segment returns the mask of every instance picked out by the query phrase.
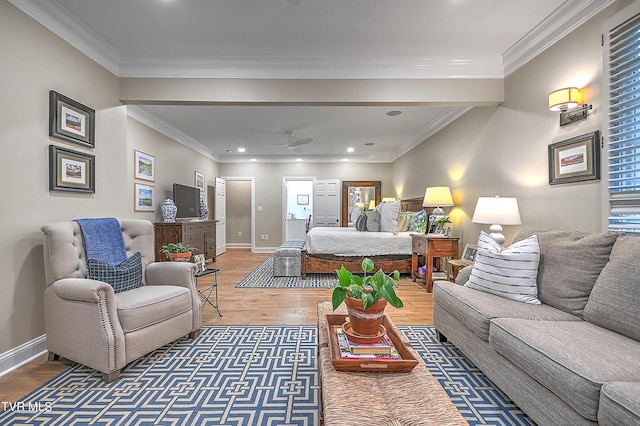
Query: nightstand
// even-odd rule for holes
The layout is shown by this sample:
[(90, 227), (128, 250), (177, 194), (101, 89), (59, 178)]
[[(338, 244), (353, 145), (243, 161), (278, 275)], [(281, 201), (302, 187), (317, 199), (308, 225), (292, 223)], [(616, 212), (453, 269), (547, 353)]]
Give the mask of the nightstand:
[(447, 257), (458, 258), (459, 237), (433, 237), (428, 234), (412, 234), (412, 281), (416, 281), (419, 276), (417, 271), (418, 267), (418, 256), (422, 254), (425, 258), (425, 266), (426, 272), (424, 277), (426, 285), (427, 292), (432, 292), (433, 258)]

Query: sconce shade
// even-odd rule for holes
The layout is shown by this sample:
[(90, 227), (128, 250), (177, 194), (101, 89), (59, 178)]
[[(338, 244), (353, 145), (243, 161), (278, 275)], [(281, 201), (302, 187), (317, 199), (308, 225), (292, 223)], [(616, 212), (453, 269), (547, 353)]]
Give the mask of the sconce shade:
[(435, 207), (452, 206), (454, 205), (451, 193), (449, 187), (428, 187), (425, 192), (423, 203), (423, 207)]
[(517, 200), (515, 197), (497, 197), (478, 197), (477, 203), (475, 209), (472, 220), (473, 223), (484, 224), (515, 225), (521, 224), (521, 222)]
[(566, 111), (579, 105), (581, 101), (580, 96), (580, 92), (578, 88), (574, 87), (570, 87), (568, 88), (564, 88), (554, 91), (549, 94), (549, 110), (554, 111)]

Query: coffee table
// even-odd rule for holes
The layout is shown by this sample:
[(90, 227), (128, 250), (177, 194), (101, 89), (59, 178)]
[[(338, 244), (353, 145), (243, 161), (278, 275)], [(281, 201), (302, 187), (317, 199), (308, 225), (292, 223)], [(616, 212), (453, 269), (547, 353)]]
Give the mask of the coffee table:
[[(436, 379), (431, 376), (421, 358), (410, 346), (409, 342), (389, 319), (388, 323), (401, 337), (402, 341), (420, 362), (410, 372), (361, 372), (337, 371), (332, 364), (327, 326), (326, 315), (333, 313), (331, 302), (320, 302), (317, 307), (318, 319), (318, 340), (319, 346), (318, 361), (320, 373), (324, 425), (359, 426), (367, 424), (376, 425), (468, 425)], [(346, 313), (342, 305), (335, 313)]]

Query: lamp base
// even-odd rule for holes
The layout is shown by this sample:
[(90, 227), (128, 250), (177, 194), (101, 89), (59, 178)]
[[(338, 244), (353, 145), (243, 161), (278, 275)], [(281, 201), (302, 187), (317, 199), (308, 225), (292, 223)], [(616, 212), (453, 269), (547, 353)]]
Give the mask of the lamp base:
[(490, 231), (491, 231), (490, 236), (496, 240), (499, 244), (503, 245), (505, 241), (505, 237), (502, 233), (503, 229), (501, 225), (497, 224), (493, 224), (492, 226), (491, 224)]
[(435, 207), (429, 217), (429, 222), (430, 226), (429, 233), (433, 233), (435, 229), (435, 221), (441, 217), (445, 216), (445, 212), (443, 208), (439, 207)]

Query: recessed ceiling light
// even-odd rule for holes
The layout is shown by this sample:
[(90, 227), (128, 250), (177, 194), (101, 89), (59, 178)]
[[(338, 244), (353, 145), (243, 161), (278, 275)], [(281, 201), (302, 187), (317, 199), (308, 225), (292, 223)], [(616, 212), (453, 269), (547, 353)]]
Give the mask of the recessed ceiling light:
[(229, 149), (225, 151), (228, 153), (232, 153), (233, 151)]
[(297, 162), (302, 162), (302, 159), (301, 158), (297, 158), (296, 161)]
[(245, 152), (245, 148), (241, 147), (240, 146), (237, 150), (242, 153)]
[(355, 151), (356, 150), (352, 147), (348, 147), (347, 149), (348, 150), (346, 151), (351, 153)]
[(376, 144), (372, 142), (368, 142), (368, 143), (363, 144), (366, 146), (373, 146)]
[(347, 158), (343, 158), (342, 161), (342, 162), (346, 162), (349, 160)]
[(253, 158), (249, 161), (253, 162), (257, 162), (257, 159), (255, 158)]
[(402, 112), (398, 110), (387, 111), (386, 115), (391, 117), (400, 115)]

